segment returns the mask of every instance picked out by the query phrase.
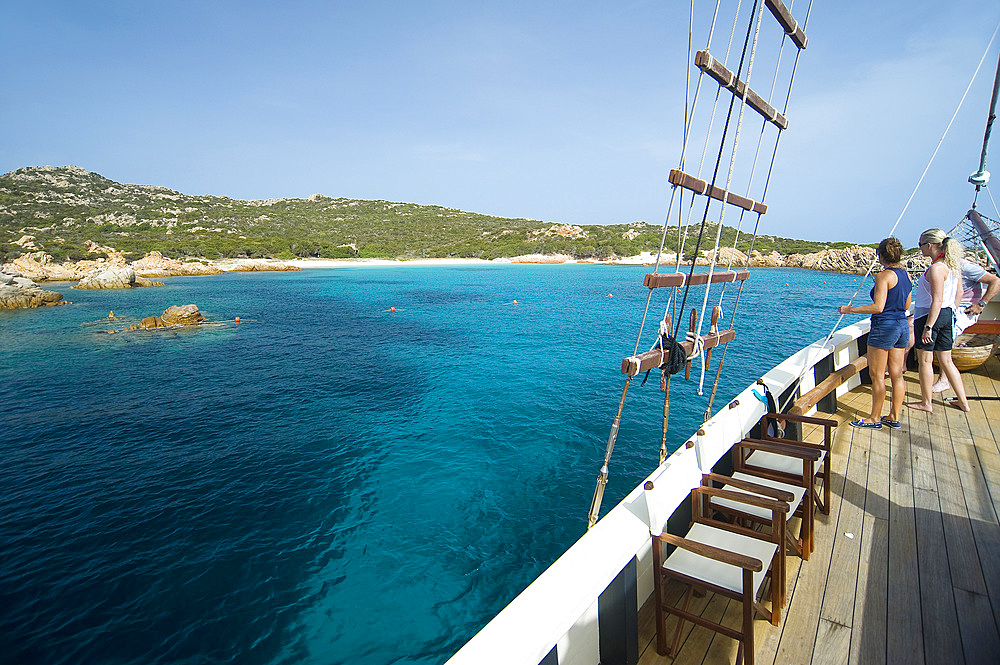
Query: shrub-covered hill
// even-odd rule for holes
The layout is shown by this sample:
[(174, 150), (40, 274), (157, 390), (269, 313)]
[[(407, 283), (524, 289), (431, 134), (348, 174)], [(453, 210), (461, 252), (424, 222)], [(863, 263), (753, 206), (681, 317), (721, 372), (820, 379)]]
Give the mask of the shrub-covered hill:
[[(578, 258), (604, 258), (632, 256), (659, 248), (661, 227), (639, 222), (628, 224), (575, 226), (524, 219), (506, 219), (441, 207), (382, 201), (357, 200), (314, 195), (306, 199), (239, 200), (213, 196), (190, 196), (159, 186), (122, 184), (75, 166), (53, 167), (24, 167), (0, 177), (0, 261), (9, 260), (25, 252), (41, 250), (62, 261), (87, 258), (87, 240), (125, 252), (127, 259), (135, 259), (154, 249), (172, 258), (391, 258), (474, 257), (488, 259), (538, 253), (563, 253)], [(781, 253), (806, 252), (844, 246), (759, 236), (754, 248), (766, 254), (775, 249)], [(668, 235), (666, 250), (676, 249), (676, 228)], [(722, 239), (731, 246), (736, 231), (726, 227)], [(738, 247), (746, 252), (749, 236)]]

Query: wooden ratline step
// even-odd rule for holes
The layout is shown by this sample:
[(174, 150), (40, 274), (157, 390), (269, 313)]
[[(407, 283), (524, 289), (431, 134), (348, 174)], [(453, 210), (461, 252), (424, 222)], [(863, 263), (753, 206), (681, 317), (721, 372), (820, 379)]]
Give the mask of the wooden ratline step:
[(787, 119), (753, 90), (748, 88), (744, 82), (738, 79), (735, 74), (726, 68), (723, 63), (715, 59), (707, 50), (697, 52), (695, 62), (696, 66), (715, 80), (722, 86), (741, 99), (745, 97), (745, 102), (767, 120), (781, 129), (786, 129), (788, 125)]
[[(668, 287), (681, 287), (688, 283), (692, 285), (704, 285), (709, 283), (709, 272), (691, 274), (688, 281), (689, 275), (681, 272), (674, 273), (650, 273), (645, 276), (644, 285), (649, 288)], [(749, 271), (723, 271), (712, 273), (711, 278), (711, 283), (727, 283), (746, 280), (749, 276)]]
[[(767, 212), (767, 206), (760, 202), (732, 193), (713, 185), (710, 192), (710, 197), (740, 207), (745, 210), (763, 214)], [(699, 194), (705, 194), (709, 187), (707, 182), (685, 173), (678, 169), (672, 169), (669, 176), (669, 183), (679, 186)]]
[(788, 35), (799, 49), (805, 49), (807, 45), (808, 40), (804, 32), (797, 22), (792, 16), (790, 11), (781, 0), (765, 0), (766, 6)]
[[(640, 373), (660, 367), (662, 361), (669, 357), (669, 353), (664, 353), (661, 357), (661, 350), (655, 349), (627, 358), (623, 359), (621, 372), (629, 376), (634, 376)], [(714, 333), (709, 333), (703, 336), (704, 342), (704, 349), (707, 350), (728, 342), (735, 338), (735, 330), (728, 329)], [(694, 347), (693, 343), (686, 340), (679, 343), (685, 352), (685, 356), (690, 355)]]

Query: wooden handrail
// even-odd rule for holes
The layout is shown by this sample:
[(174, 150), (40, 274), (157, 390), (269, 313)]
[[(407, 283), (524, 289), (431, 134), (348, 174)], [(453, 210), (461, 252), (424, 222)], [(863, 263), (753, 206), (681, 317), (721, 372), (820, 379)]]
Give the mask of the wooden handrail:
[(793, 415), (803, 415), (810, 410), (822, 399), (828, 395), (854, 375), (867, 367), (867, 358), (863, 356), (853, 361), (844, 367), (835, 371), (795, 402), (789, 413)]

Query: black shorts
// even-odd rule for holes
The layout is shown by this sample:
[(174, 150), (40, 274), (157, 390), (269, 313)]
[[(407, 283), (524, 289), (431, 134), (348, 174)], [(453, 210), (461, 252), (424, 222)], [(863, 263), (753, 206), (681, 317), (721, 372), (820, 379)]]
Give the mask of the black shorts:
[(953, 323), (954, 319), (952, 308), (942, 308), (931, 332), (931, 342), (926, 344), (922, 341), (923, 331), (927, 321), (927, 315), (917, 318), (914, 322), (915, 349), (927, 351), (951, 351), (954, 345)]

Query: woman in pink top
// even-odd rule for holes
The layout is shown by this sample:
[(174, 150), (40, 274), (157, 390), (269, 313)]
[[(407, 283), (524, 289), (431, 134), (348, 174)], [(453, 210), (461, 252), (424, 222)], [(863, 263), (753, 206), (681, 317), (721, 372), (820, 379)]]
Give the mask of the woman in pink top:
[(932, 412), (932, 388), (934, 373), (932, 362), (936, 359), (942, 372), (954, 388), (957, 396), (957, 406), (966, 412), (970, 410), (961, 377), (951, 357), (954, 340), (953, 331), (954, 309), (961, 282), (960, 271), (961, 245), (940, 229), (929, 229), (920, 235), (920, 249), (923, 255), (932, 258), (932, 264), (920, 278), (914, 303), (915, 309), (914, 333), (916, 338), (915, 351), (918, 357), (921, 401), (906, 403), (909, 408)]

